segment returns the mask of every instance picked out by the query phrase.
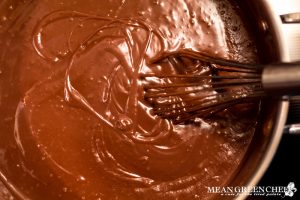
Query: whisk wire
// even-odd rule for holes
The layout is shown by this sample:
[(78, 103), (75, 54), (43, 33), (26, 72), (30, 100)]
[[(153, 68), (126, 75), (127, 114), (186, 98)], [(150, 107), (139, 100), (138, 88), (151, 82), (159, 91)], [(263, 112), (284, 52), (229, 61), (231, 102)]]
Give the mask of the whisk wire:
[(158, 107), (155, 109), (153, 109), (154, 114), (158, 115), (164, 118), (169, 118), (178, 120), (182, 120), (182, 114), (183, 116), (188, 113), (191, 119), (196, 113), (196, 115), (201, 113), (204, 114), (212, 114), (209, 112), (220, 109), (221, 108), (223, 109), (228, 108), (239, 103), (244, 103), (247, 101), (251, 100), (256, 99), (259, 97), (263, 97), (264, 95), (263, 91), (258, 91), (256, 92), (248, 95), (242, 96), (244, 95), (236, 96), (237, 97), (227, 96), (230, 94), (221, 94), (223, 95), (218, 94), (214, 95), (214, 98), (210, 99), (199, 99), (200, 101), (190, 104), (182, 105), (178, 103), (173, 105), (177, 105), (176, 106), (170, 107)]
[[(265, 96), (261, 82), (261, 75), (262, 67), (259, 65), (240, 63), (219, 58), (213, 58), (206, 55), (193, 52), (182, 51), (176, 54), (170, 53), (153, 60), (156, 61), (167, 58), (172, 65), (176, 65), (174, 69), (180, 69), (180, 74), (158, 74), (152, 73), (146, 74), (142, 74), (141, 77), (144, 81), (145, 99), (151, 103), (153, 107), (153, 113), (164, 118), (170, 119), (176, 124), (184, 122), (193, 119), (198, 116), (208, 117), (218, 112), (240, 103), (253, 102), (254, 99), (259, 99)], [(202, 62), (206, 62), (206, 66), (210, 66), (212, 74), (208, 75), (198, 74), (189, 74), (182, 71), (186, 66), (175, 56), (181, 56), (199, 60)], [(159, 79), (159, 82), (154, 82), (152, 78)]]

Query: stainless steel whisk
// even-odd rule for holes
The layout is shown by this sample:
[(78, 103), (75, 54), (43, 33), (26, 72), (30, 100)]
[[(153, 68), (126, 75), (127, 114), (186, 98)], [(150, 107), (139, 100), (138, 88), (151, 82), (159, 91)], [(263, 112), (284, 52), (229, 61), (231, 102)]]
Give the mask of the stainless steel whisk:
[[(171, 119), (173, 123), (177, 124), (200, 117), (207, 117), (225, 109), (240, 103), (252, 102), (258, 99), (269, 96), (276, 96), (300, 94), (300, 62), (265, 65), (257, 64), (247, 64), (229, 60), (212, 57), (202, 53), (186, 50), (178, 52), (166, 54), (154, 59), (153, 63), (163, 59), (168, 59), (171, 64), (177, 69), (182, 69), (186, 67), (179, 57), (192, 58), (206, 63), (211, 68), (213, 73), (209, 75), (202, 75), (186, 73), (182, 74), (178, 73), (174, 74), (141, 74), (143, 80), (145, 93), (144, 97), (153, 107), (153, 113), (167, 119)], [(150, 81), (154, 78), (161, 81)]]

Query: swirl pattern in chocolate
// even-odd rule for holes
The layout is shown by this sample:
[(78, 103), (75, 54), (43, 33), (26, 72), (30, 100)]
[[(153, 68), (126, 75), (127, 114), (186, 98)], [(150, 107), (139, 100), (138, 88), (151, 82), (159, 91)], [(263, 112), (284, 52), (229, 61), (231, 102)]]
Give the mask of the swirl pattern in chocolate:
[[(1, 125), (1, 130), (5, 130), (7, 135), (1, 145), (1, 150), (6, 154), (0, 161), (1, 170), (11, 187), (18, 190), (23, 199), (193, 199), (210, 199), (213, 194), (208, 194), (206, 186), (220, 186), (228, 183), (238, 168), (250, 142), (255, 129), (258, 106), (242, 105), (224, 111), (208, 119), (197, 118), (193, 124), (174, 125), (169, 121), (152, 114), (150, 105), (144, 100), (142, 81), (139, 76), (144, 73), (179, 73), (167, 60), (152, 63), (151, 59), (164, 53), (187, 49), (195, 51), (204, 51), (215, 56), (250, 61), (255, 59), (255, 47), (247, 34), (241, 35), (231, 28), (222, 11), (227, 10), (234, 17), (241, 32), (246, 32), (241, 21), (228, 1), (223, 1), (219, 3), (211, 0), (141, 1), (111, 0), (99, 1), (29, 1), (19, 5), (25, 8), (28, 18), (17, 18), (4, 30), (5, 39), (10, 45), (4, 52), (1, 62), (16, 69), (17, 73), (4, 68), (6, 76), (0, 86), (11, 83), (2, 93), (8, 97), (0, 103), (2, 111), (1, 118), (6, 119)], [(190, 67), (181, 71), (197, 74), (211, 74), (210, 68), (201, 62), (192, 61)], [(17, 57), (17, 62), (13, 63), (8, 60)], [(249, 52), (241, 55), (242, 50)], [(14, 31), (14, 36), (7, 34)], [(157, 83), (162, 80), (154, 79)]]

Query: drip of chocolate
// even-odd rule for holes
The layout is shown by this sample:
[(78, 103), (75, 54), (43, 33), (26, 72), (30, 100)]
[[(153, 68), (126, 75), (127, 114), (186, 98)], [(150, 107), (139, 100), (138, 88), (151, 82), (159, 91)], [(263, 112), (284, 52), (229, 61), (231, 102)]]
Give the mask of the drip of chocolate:
[[(205, 186), (219, 186), (227, 184), (239, 166), (254, 133), (258, 110), (258, 106), (248, 105), (240, 105), (224, 111), (209, 119), (197, 117), (192, 124), (176, 125), (153, 114), (150, 105), (144, 99), (141, 75), (146, 73), (173, 74), (185, 72), (196, 74), (211, 74), (211, 69), (201, 62), (185, 61), (193, 64), (183, 69), (178, 69), (166, 59), (154, 63), (150, 60), (169, 52), (177, 52), (187, 49), (191, 51), (203, 51), (213, 56), (245, 61), (252, 61), (256, 60), (255, 47), (239, 16), (228, 1), (215, 2), (211, 0), (198, 1), (186, 0), (163, 1), (143, 0), (128, 1), (124, 0), (86, 1), (33, 1), (8, 5), (0, 29), (1, 36), (0, 59), (0, 119), (0, 170), (6, 184), (23, 199), (193, 199), (206, 199), (212, 197)], [(232, 27), (229, 17), (237, 21)], [(162, 82), (159, 78), (153, 78), (153, 82)]]

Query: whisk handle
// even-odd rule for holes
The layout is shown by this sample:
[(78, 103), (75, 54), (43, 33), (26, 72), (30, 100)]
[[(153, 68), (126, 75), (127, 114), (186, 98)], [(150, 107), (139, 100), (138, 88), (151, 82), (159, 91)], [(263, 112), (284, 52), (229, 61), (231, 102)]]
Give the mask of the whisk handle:
[(290, 64), (284, 63), (286, 64), (276, 65), (269, 65), (264, 67), (262, 74), (262, 84), (265, 91), (275, 93), (279, 95), (293, 95), (300, 94), (300, 63)]

